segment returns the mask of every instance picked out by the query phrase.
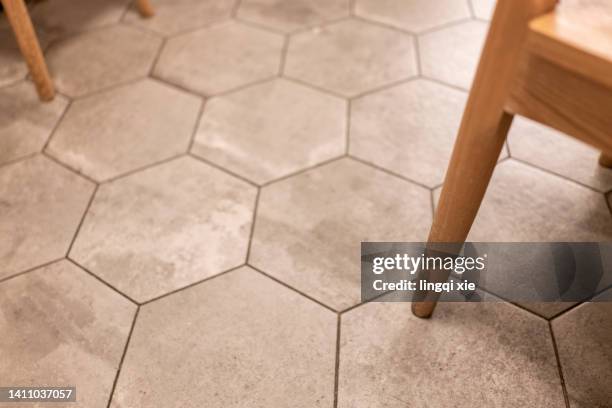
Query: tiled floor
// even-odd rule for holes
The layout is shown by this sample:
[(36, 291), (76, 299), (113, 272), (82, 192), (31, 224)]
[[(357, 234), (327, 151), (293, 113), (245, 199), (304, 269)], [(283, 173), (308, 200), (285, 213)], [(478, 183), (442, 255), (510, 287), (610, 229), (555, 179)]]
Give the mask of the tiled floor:
[[(0, 24), (0, 385), (77, 385), (78, 408), (187, 407), (612, 407), (612, 302), (517, 307), (506, 303), (442, 304), (433, 321), (414, 319), (407, 304), (359, 304), (359, 244), (361, 240), (412, 241), (425, 240), (487, 25), (493, 0), (156, 0), (157, 16), (143, 21), (127, 0), (47, 0), (32, 9), (60, 95), (51, 103), (39, 104), (5, 21)], [(541, 126), (519, 118), (515, 123), (470, 239), (507, 241), (612, 240), (612, 219), (606, 196), (612, 189), (612, 171), (596, 166), (597, 151)], [(612, 288), (599, 296), (612, 298)]]

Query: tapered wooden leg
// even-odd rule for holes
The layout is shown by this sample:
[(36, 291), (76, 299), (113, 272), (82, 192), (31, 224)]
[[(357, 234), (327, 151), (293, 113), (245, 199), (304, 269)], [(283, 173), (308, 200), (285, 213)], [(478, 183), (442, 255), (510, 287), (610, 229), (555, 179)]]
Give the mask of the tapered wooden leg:
[(609, 155), (605, 153), (601, 153), (599, 157), (599, 164), (604, 167), (608, 168), (612, 168), (612, 156)]
[(149, 18), (155, 15), (154, 9), (150, 2), (150, 0), (136, 0), (136, 5), (138, 10), (142, 17)]
[(20, 50), (28, 66), (32, 78), (36, 86), (37, 91), (41, 100), (46, 101), (52, 100), (55, 93), (54, 88), (35, 32), (26, 6), (23, 0), (0, 0), (4, 8), (5, 13), (10, 24), (14, 32)]
[[(554, 9), (557, 0), (498, 0), (497, 5), (463, 117), (428, 240), (430, 248), (435, 248), (435, 243), (464, 243), (479, 208), (512, 121), (512, 115), (505, 112), (504, 108), (509, 95), (528, 30), (528, 23), (531, 19)], [(416, 316), (426, 318), (431, 316), (435, 308), (439, 295), (434, 292), (416, 292), (412, 306), (412, 311)], [(419, 278), (431, 281), (445, 281), (448, 277), (448, 273), (441, 271), (421, 271)]]

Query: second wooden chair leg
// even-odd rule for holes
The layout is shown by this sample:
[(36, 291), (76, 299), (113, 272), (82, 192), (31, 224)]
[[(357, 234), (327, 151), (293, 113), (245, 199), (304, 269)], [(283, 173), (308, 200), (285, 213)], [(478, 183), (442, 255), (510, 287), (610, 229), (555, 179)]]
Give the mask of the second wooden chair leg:
[(154, 9), (150, 2), (150, 0), (136, 0), (136, 5), (138, 10), (142, 17), (149, 18), (153, 16), (155, 14)]
[(39, 42), (35, 32), (26, 6), (23, 0), (0, 0), (4, 8), (5, 13), (10, 24), (14, 32), (20, 50), (28, 66), (32, 78), (36, 86), (40, 99), (44, 101), (48, 101), (54, 98), (55, 92)]
[(612, 156), (605, 153), (601, 153), (599, 157), (599, 163), (602, 167), (611, 168), (612, 168)]

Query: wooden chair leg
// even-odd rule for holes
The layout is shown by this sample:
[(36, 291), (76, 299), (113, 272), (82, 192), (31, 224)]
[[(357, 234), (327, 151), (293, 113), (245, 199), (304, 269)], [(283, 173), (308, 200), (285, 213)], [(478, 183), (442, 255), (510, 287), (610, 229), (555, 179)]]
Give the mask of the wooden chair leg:
[(612, 168), (612, 156), (602, 152), (599, 157), (599, 163), (602, 167), (611, 168)]
[(136, 0), (136, 5), (138, 10), (142, 17), (147, 18), (149, 18), (155, 15), (154, 9), (150, 2), (150, 0)]
[[(468, 100), (443, 187), (440, 199), (428, 240), (430, 248), (435, 247), (435, 243), (464, 243), (479, 208), (512, 121), (512, 115), (505, 112), (504, 108), (510, 92), (513, 79), (515, 78), (521, 53), (528, 30), (528, 23), (531, 19), (554, 9), (557, 0), (498, 0), (497, 5)], [(416, 292), (411, 309), (414, 315), (424, 318), (431, 317), (440, 294), (433, 292)], [(448, 274), (443, 271), (421, 271), (419, 278), (435, 282), (448, 280)]]
[(20, 50), (28, 66), (32, 78), (36, 86), (40, 99), (44, 101), (49, 101), (54, 98), (55, 92), (45, 61), (24, 0), (0, 0), (4, 8), (4, 11), (13, 30)]

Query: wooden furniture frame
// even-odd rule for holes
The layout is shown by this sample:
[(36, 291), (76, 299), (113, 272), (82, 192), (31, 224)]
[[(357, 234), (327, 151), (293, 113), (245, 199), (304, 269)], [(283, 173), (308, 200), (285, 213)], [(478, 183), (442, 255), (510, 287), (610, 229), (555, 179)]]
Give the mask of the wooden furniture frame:
[[(555, 10), (557, 0), (498, 0), (494, 14), (462, 120), (428, 240), (430, 250), (434, 252), (436, 243), (454, 243), (457, 251), (466, 239), (485, 193), (514, 116), (518, 114), (547, 125), (590, 144), (603, 152), (599, 163), (605, 166), (612, 166), (612, 31), (597, 26), (597, 15), (578, 17)], [(434, 311), (439, 294), (431, 292), (420, 292), (415, 295), (412, 310), (417, 317), (428, 318)], [(435, 282), (446, 281), (450, 275), (443, 271), (422, 271), (419, 278)]]
[[(4, 11), (12, 28), (20, 50), (28, 66), (31, 77), (35, 84), (40, 99), (44, 101), (49, 101), (53, 99), (55, 94), (55, 90), (35, 31), (24, 0), (0, 0), (4, 8)], [(153, 16), (154, 12), (149, 0), (137, 0), (136, 3), (137, 8), (143, 17), (149, 17)]]

